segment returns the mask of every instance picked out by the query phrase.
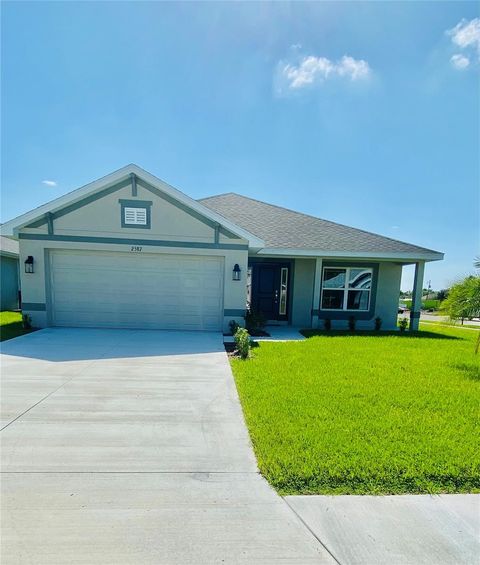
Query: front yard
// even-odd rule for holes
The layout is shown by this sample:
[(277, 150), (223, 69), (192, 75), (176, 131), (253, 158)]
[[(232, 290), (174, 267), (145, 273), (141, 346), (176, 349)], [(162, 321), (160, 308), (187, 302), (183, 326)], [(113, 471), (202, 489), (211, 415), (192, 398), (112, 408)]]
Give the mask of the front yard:
[(2, 341), (10, 339), (29, 333), (34, 330), (27, 330), (23, 328), (22, 317), (21, 312), (7, 311), (2, 311), (0, 314), (0, 341)]
[(303, 342), (276, 343), (264, 342), (254, 350), (254, 358), (248, 361), (232, 358), (232, 366), (245, 416), (261, 472), (281, 494), (359, 494), (469, 492), (480, 491), (479, 409), (480, 365), (473, 352), (477, 331), (429, 326), (414, 335), (340, 335), (332, 333), (311, 337)]

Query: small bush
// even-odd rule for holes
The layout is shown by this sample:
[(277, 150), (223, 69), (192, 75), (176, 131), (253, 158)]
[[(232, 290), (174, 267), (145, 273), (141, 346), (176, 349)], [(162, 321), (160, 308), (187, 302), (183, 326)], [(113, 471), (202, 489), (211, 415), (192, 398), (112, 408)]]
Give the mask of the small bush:
[(408, 325), (408, 319), (404, 317), (399, 320), (398, 325), (401, 332), (403, 332), (407, 329)]
[(327, 331), (330, 331), (332, 327), (332, 324), (331, 319), (327, 318), (326, 317), (323, 321), (324, 325), (324, 329)]
[(247, 331), (251, 334), (253, 334), (259, 331), (263, 330), (266, 323), (266, 320), (263, 314), (252, 309), (247, 311), (245, 318), (245, 323)]
[(356, 325), (356, 321), (354, 316), (353, 315), (349, 317), (348, 322), (348, 326), (350, 331), (355, 331)]
[(380, 331), (382, 325), (382, 321), (381, 317), (376, 317), (374, 323), (375, 321), (375, 326), (374, 326), (376, 331)]
[(237, 320), (231, 320), (229, 323), (229, 328), (232, 336), (234, 336), (239, 328), (240, 328), (240, 325), (235, 321)]
[(249, 358), (251, 345), (250, 340), (250, 336), (248, 332), (245, 328), (238, 328), (234, 336), (236, 346), (239, 356), (243, 359)]
[(23, 328), (27, 330), (32, 328), (32, 321), (31, 316), (27, 314), (23, 314), (22, 317), (22, 322)]

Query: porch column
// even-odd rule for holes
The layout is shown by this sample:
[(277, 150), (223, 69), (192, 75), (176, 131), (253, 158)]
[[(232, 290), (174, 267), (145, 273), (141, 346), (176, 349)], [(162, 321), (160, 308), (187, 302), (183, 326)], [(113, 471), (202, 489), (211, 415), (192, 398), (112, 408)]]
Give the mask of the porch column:
[(319, 324), (319, 318), (320, 296), (321, 288), (322, 266), (322, 258), (316, 258), (315, 268), (314, 283), (312, 302), (312, 318), (312, 328), (318, 328)]
[(410, 322), (409, 331), (417, 331), (419, 328), (420, 313), (423, 287), (424, 271), (425, 261), (418, 261), (415, 265), (414, 283), (412, 297), (412, 305), (410, 315)]

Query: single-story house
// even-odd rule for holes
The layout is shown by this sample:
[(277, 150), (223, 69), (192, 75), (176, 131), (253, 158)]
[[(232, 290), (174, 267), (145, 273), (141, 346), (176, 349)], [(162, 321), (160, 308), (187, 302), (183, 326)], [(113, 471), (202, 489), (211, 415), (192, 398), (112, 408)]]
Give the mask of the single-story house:
[(18, 299), (19, 297), (19, 246), (18, 241), (1, 236), (0, 239), (0, 309), (1, 311), (18, 309), (19, 305)]
[(350, 316), (355, 316), (357, 327), (371, 328), (377, 315), (383, 321), (382, 329), (396, 328), (402, 266), (416, 264), (414, 301), (410, 326), (417, 328), (425, 262), (443, 259), (442, 253), (282, 208), (232, 193), (194, 200), (137, 166), (132, 164), (12, 220), (2, 226), (2, 234), (20, 241), (22, 308), (36, 327), (55, 326), (176, 329), (226, 331), (232, 319), (242, 324), (247, 302), (271, 322), (306, 327), (322, 327), (322, 320), (330, 318), (333, 327), (346, 327)]

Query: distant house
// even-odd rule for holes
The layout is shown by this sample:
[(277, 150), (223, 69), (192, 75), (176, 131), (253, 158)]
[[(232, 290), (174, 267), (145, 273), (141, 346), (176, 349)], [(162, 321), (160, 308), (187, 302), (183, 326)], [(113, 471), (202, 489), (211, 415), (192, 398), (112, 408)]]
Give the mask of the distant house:
[(415, 286), (411, 314), (411, 329), (418, 329), (424, 262), (444, 259), (441, 253), (231, 193), (195, 200), (135, 165), (128, 166), (4, 224), (0, 233), (20, 241), (22, 309), (31, 316), (35, 326), (68, 326), (226, 331), (232, 319), (243, 324), (247, 303), (272, 323), (308, 327), (322, 327), (328, 318), (334, 328), (346, 328), (350, 317), (354, 316), (358, 328), (372, 329), (376, 316), (382, 318), (382, 329), (396, 329), (401, 276), (403, 265), (415, 264)]
[(19, 306), (18, 302), (19, 280), (19, 242), (2, 236), (0, 238), (0, 307), (1, 311), (8, 310), (16, 310)]

